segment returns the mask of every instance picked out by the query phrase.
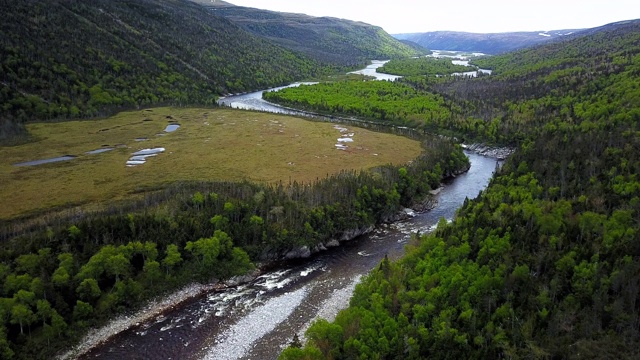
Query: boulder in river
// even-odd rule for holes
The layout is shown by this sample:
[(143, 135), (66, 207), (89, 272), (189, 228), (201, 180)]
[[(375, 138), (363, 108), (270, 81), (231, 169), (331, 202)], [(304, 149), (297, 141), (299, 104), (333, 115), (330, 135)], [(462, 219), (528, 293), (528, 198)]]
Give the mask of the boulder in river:
[(340, 245), (338, 240), (334, 239), (332, 239), (324, 245), (328, 248), (334, 247), (338, 247)]
[(260, 271), (261, 270), (257, 269), (252, 272), (247, 274), (233, 277), (225, 281), (225, 285), (230, 286), (236, 286), (242, 284), (247, 283), (253, 280), (260, 274)]
[(307, 246), (303, 246), (297, 249), (294, 249), (286, 253), (284, 257), (286, 259), (307, 258), (311, 256), (311, 251), (309, 247)]
[(327, 250), (327, 249), (323, 243), (319, 243), (318, 245), (314, 246), (311, 252), (313, 253), (317, 253), (318, 252)]
[(340, 238), (340, 241), (348, 241), (353, 239), (361, 235), (366, 234), (373, 231), (375, 226), (371, 225), (367, 227), (358, 228), (345, 231)]

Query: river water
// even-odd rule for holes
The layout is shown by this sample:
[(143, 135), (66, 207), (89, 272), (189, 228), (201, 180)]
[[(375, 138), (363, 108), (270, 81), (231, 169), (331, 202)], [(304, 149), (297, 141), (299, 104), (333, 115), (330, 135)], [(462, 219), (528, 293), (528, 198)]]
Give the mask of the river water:
[[(379, 226), (370, 233), (319, 253), (308, 259), (288, 262), (272, 271), (268, 271), (249, 283), (220, 290), (214, 290), (190, 300), (176, 308), (119, 334), (80, 358), (84, 359), (275, 359), (296, 333), (301, 337), (313, 320), (320, 317), (332, 320), (340, 309), (345, 308), (357, 283), (387, 255), (392, 259), (399, 259), (414, 232), (426, 233), (433, 230), (441, 218), (451, 220), (466, 198), (474, 198), (486, 187), (497, 165), (496, 159), (466, 152), (472, 164), (469, 171), (449, 181), (437, 196), (438, 204), (434, 209), (405, 221)], [(223, 98), (222, 102), (232, 107), (265, 110), (274, 105), (262, 101), (261, 92)]]
[(432, 54), (427, 56), (438, 58), (451, 58), (454, 65), (461, 65), (471, 67), (475, 69), (467, 72), (460, 72), (452, 73), (453, 76), (457, 76), (476, 77), (480, 74), (486, 74), (491, 75), (493, 70), (481, 69), (475, 66), (470, 64), (470, 59), (475, 57), (486, 56), (486, 54), (475, 52), (470, 53), (468, 52), (458, 51), (436, 50), (432, 50)]
[(257, 110), (281, 114), (298, 115), (306, 116), (306, 113), (284, 108), (275, 104), (270, 103), (262, 99), (262, 96), (265, 91), (275, 91), (290, 87), (297, 87), (303, 85), (309, 85), (318, 84), (315, 82), (298, 82), (289, 85), (270, 89), (243, 94), (232, 95), (219, 98), (217, 102), (219, 105), (226, 106), (238, 109), (249, 110)]
[(376, 78), (376, 80), (386, 80), (393, 81), (401, 77), (401, 76), (387, 74), (381, 73), (376, 72), (376, 69), (384, 65), (389, 60), (372, 60), (372, 63), (364, 69), (352, 72), (352, 74), (359, 74), (368, 76), (372, 76)]

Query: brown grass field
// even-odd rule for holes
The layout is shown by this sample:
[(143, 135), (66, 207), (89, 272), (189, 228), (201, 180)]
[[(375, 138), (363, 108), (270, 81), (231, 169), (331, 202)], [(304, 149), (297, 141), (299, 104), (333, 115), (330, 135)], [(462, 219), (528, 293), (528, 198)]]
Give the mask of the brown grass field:
[[(421, 151), (420, 143), (403, 137), (346, 126), (354, 135), (347, 152), (335, 148), (340, 133), (333, 124), (314, 122), (288, 116), (226, 109), (213, 109), (155, 108), (138, 111), (124, 112), (103, 120), (34, 123), (27, 126), (33, 141), (19, 146), (0, 147), (0, 219), (7, 219), (60, 207), (82, 204), (100, 204), (123, 199), (142, 189), (151, 189), (182, 180), (247, 180), (261, 182), (291, 181), (308, 182), (347, 169), (359, 170), (390, 163), (403, 164), (417, 157)], [(167, 151), (147, 160), (146, 164), (135, 167), (125, 165), (132, 153), (142, 148), (164, 147)], [(13, 166), (17, 163), (56, 157), (65, 155), (77, 156), (74, 160), (33, 166)], [(182, 125), (176, 132), (163, 134), (163, 130), (171, 121)], [(109, 146), (115, 150), (90, 156), (85, 152)], [(138, 143), (135, 138), (149, 138)]]

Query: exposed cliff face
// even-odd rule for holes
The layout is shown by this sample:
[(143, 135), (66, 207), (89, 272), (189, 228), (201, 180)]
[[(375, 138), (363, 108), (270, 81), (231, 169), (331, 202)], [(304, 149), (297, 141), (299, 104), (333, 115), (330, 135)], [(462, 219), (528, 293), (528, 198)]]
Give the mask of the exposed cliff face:
[[(273, 261), (299, 259), (309, 258), (312, 255), (321, 251), (325, 251), (329, 248), (340, 246), (340, 243), (352, 240), (360, 236), (365, 235), (374, 231), (376, 225), (364, 225), (357, 228), (345, 230), (340, 234), (329, 240), (312, 246), (302, 246), (279, 251), (269, 250), (265, 251), (260, 258), (261, 261)], [(418, 213), (429, 211), (437, 206), (438, 202), (435, 197), (442, 188), (431, 191), (431, 194), (421, 199), (417, 199), (410, 208), (404, 208), (395, 213), (381, 219), (380, 223), (391, 223), (406, 220), (414, 216)], [(470, 164), (464, 168), (451, 172), (444, 173), (443, 179), (451, 178), (466, 172), (470, 169)], [(485, 150), (490, 148), (486, 147)]]
[(466, 149), (474, 152), (481, 155), (495, 158), (499, 160), (503, 160), (512, 154), (515, 150), (509, 147), (493, 147), (487, 146), (483, 144), (475, 143), (477, 144), (464, 145), (462, 146)]
[(326, 250), (330, 248), (339, 246), (341, 242), (353, 240), (359, 236), (367, 234), (373, 231), (375, 227), (374, 225), (363, 225), (362, 227), (346, 230), (339, 235), (325, 242), (319, 243), (313, 246), (307, 246), (307, 245), (279, 251), (272, 250), (268, 250), (263, 253), (260, 258), (261, 261), (273, 261), (299, 259), (309, 258), (313, 254)]

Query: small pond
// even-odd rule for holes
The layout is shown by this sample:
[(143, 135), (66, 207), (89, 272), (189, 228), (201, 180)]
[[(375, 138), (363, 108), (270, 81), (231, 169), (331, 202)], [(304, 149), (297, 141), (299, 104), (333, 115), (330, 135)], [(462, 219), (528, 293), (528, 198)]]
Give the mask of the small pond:
[(84, 153), (88, 155), (99, 154), (107, 152), (114, 150), (114, 148), (100, 148), (102, 149), (98, 149), (86, 152)]
[(168, 133), (176, 131), (181, 126), (178, 124), (168, 124), (164, 130), (164, 132), (166, 132)]
[(25, 162), (14, 164), (14, 166), (32, 166), (45, 164), (50, 163), (65, 161), (72, 160), (76, 158), (76, 156), (69, 155), (66, 155), (62, 156), (53, 158), (37, 160)]
[(126, 163), (127, 167), (132, 167), (145, 164), (149, 157), (153, 157), (165, 151), (165, 148), (150, 148), (146, 149), (143, 149), (132, 154), (132, 155)]

